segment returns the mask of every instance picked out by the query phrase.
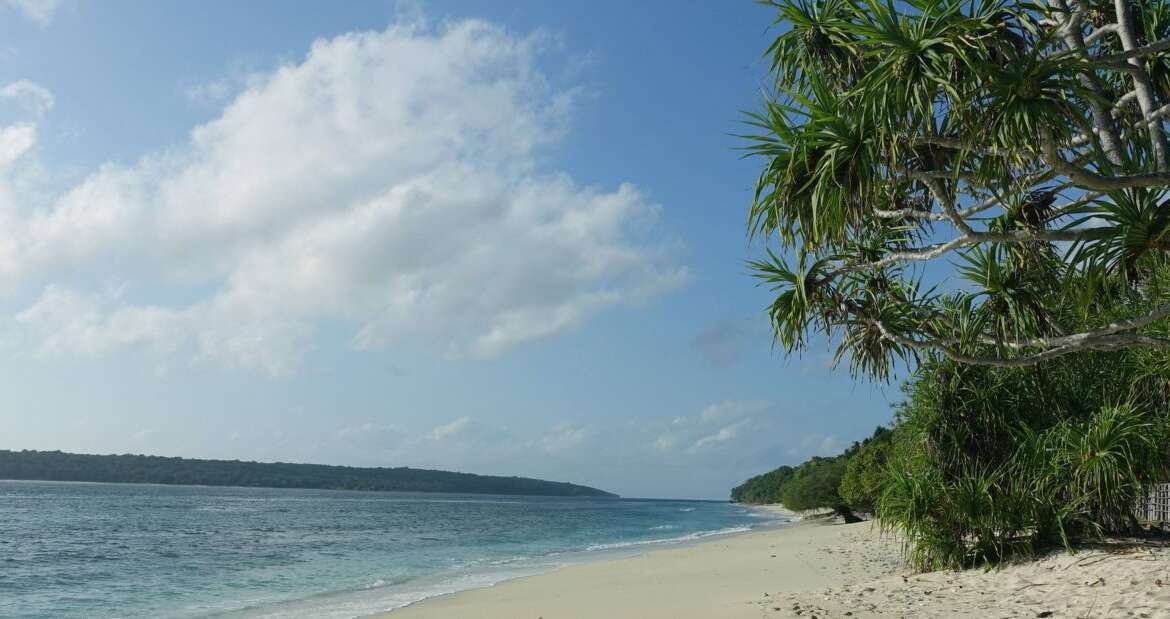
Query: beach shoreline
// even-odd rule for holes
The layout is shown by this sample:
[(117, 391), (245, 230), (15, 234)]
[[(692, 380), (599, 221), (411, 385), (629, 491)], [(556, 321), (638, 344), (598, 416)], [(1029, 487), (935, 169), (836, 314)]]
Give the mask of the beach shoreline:
[(375, 616), (384, 619), (710, 619), (868, 617), (1102, 617), (1170, 619), (1170, 545), (1146, 540), (1115, 540), (1071, 554), (1059, 550), (1040, 558), (995, 569), (917, 573), (907, 568), (901, 558), (901, 543), (870, 522), (847, 524), (812, 518), (785, 526), (726, 536), (689, 545), (652, 549), (634, 556), (568, 566), (552, 572), (505, 581), (489, 587), (443, 595)]
[[(533, 558), (532, 562), (537, 571), (533, 571), (523, 563), (511, 565), (513, 574), (494, 578), (490, 576), (472, 585), (463, 580), (463, 588), (430, 593), (419, 599), (376, 613), (361, 617), (402, 617), (406, 610), (475, 591), (497, 589), (515, 582), (554, 574), (580, 567), (597, 564), (608, 564), (668, 550), (681, 550), (718, 542), (734, 538), (790, 528), (800, 523), (804, 517), (778, 505), (744, 505), (743, 508), (761, 513), (763, 520), (760, 524), (748, 527), (703, 531), (673, 538), (639, 540), (596, 545), (580, 551), (561, 553), (553, 557)], [(437, 575), (432, 578), (441, 583), (440, 590), (450, 586), (448, 577)]]
[[(424, 619), (434, 617), (546, 617), (758, 617), (764, 592), (802, 589), (833, 583), (828, 564), (823, 561), (820, 569), (809, 569), (809, 551), (834, 542), (839, 535), (854, 531), (815, 520), (802, 520), (800, 516), (778, 506), (753, 506), (790, 519), (792, 523), (663, 547), (650, 547), (636, 555), (565, 566), (555, 571), (508, 580), (489, 586), (432, 597), (376, 616), (385, 619)], [(705, 585), (712, 575), (719, 577), (717, 591), (708, 591)], [(779, 578), (785, 572), (799, 572), (799, 576)], [(696, 590), (706, 599), (695, 599)]]

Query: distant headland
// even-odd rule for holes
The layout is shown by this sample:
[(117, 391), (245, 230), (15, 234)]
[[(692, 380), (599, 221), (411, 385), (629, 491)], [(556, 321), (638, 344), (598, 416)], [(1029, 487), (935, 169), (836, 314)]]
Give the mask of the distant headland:
[(371, 468), (278, 462), (272, 463), (231, 460), (211, 460), (141, 455), (94, 455), (69, 453), (58, 451), (0, 450), (0, 479), (19, 480), (136, 483), (374, 491), (427, 492), (593, 497), (617, 497), (617, 495), (594, 488), (575, 484), (519, 477), (494, 476), (403, 467), (389, 468)]

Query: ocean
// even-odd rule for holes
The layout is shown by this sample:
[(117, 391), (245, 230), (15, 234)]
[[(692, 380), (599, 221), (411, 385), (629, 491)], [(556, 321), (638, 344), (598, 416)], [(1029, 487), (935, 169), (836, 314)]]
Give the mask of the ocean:
[(768, 512), (722, 502), (365, 492), (219, 487), (0, 481), (0, 617), (149, 617), (154, 618), (359, 617), (400, 607), (428, 598), (591, 561), (763, 527), (782, 526), (786, 521)]

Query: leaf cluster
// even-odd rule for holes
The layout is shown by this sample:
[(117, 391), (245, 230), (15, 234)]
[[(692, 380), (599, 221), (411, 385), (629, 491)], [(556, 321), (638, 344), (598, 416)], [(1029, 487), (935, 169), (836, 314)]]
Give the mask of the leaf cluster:
[[(1101, 298), (1128, 299), (1164, 270), (1170, 245), (1170, 174), (1157, 152), (1164, 143), (1165, 115), (1149, 122), (1133, 99), (1139, 76), (1124, 58), (1119, 37), (1098, 28), (1118, 26), (1112, 0), (1094, 0), (1079, 22), (1056, 5), (1004, 0), (770, 0), (780, 32), (766, 51), (771, 79), (759, 110), (749, 113), (746, 152), (763, 161), (749, 213), (749, 231), (767, 247), (766, 258), (750, 263), (761, 284), (776, 294), (768, 312), (777, 344), (790, 353), (805, 349), (811, 334), (822, 334), (838, 344), (837, 357), (856, 373), (887, 380), (898, 363), (915, 364), (938, 353), (966, 363), (1032, 363), (1077, 350), (1113, 350), (1133, 346), (1170, 345), (1157, 331), (1164, 313), (1121, 331), (1101, 332), (1108, 325), (1088, 323), (1082, 337), (1069, 340), (1068, 313), (1090, 314)], [(1164, 2), (1130, 4), (1138, 46), (1156, 45), (1170, 38), (1170, 10)], [(1170, 51), (1160, 50), (1138, 55), (1157, 106), (1170, 105)], [(1163, 306), (1142, 301), (1125, 315), (1133, 319)]]

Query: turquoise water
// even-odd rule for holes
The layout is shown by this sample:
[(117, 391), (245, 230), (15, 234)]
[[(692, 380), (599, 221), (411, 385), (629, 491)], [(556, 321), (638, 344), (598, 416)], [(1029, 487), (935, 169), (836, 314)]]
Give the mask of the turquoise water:
[(592, 560), (781, 523), (766, 513), (726, 503), (683, 501), (347, 492), (336, 491), (0, 481), (0, 617), (356, 617), (399, 607), (427, 598)]

